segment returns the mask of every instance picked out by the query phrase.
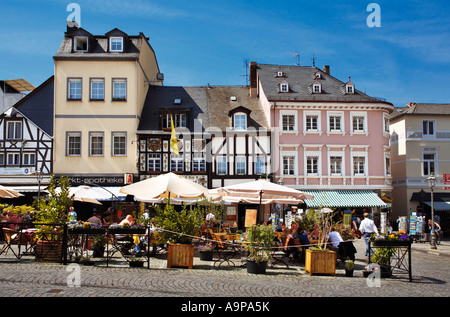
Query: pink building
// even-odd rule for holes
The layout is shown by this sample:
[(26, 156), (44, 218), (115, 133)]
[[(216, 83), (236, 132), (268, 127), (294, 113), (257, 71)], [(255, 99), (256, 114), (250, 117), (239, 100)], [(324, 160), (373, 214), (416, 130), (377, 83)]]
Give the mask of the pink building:
[(389, 122), (388, 117), (395, 107), (391, 103), (373, 98), (357, 90), (349, 77), (347, 82), (343, 82), (331, 76), (329, 66), (325, 66), (323, 71), (315, 67), (268, 65), (252, 62), (250, 66), (250, 93), (253, 98), (258, 98), (265, 112), (267, 120), (272, 128), (273, 150), (272, 161), (275, 181), (283, 184), (315, 195), (314, 199), (306, 202), (309, 207), (327, 206), (344, 210), (365, 210), (379, 211), (390, 206), (380, 199), (381, 196), (390, 196), (392, 189), (391, 184), (389, 134)]

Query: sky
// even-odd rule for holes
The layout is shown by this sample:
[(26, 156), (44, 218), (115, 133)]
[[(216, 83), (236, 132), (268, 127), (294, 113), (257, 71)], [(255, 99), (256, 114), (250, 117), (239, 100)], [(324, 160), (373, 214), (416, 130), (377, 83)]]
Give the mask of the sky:
[[(246, 85), (248, 70), (245, 64), (253, 61), (261, 64), (292, 65), (312, 66), (314, 57), (316, 67), (323, 69), (323, 65), (330, 65), (331, 75), (345, 82), (349, 76), (357, 89), (373, 97), (383, 98), (400, 108), (411, 102), (422, 103), (450, 103), (450, 89), (448, 77), (450, 70), (450, 1), (446, 0), (339, 0), (306, 1), (302, 0), (269, 1), (265, 0), (79, 0), (71, 1), (55, 0), (1, 0), (0, 5), (0, 80), (23, 78), (37, 87), (54, 73), (53, 59), (65, 34), (67, 17), (73, 12), (66, 7), (73, 2), (80, 6), (80, 26), (94, 35), (103, 35), (116, 27), (130, 35), (144, 34), (155, 51), (160, 70), (165, 76), (164, 86)], [(371, 9), (370, 3), (377, 3), (378, 9)], [(379, 22), (379, 26), (373, 26), (372, 22)]]

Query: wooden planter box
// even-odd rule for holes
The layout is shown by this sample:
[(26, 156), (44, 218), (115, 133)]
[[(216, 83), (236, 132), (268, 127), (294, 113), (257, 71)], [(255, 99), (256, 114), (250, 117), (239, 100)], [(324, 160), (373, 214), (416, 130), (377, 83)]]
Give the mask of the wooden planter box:
[(309, 273), (310, 275), (315, 274), (329, 274), (335, 276), (336, 262), (336, 252), (332, 251), (312, 251), (307, 248), (305, 256), (305, 271)]
[(40, 262), (61, 262), (62, 256), (62, 242), (60, 241), (38, 241), (36, 245), (35, 254), (35, 261)]
[(193, 265), (193, 260), (194, 246), (193, 244), (185, 245), (187, 244), (169, 244), (168, 249), (167, 268), (178, 267), (186, 267), (191, 270)]

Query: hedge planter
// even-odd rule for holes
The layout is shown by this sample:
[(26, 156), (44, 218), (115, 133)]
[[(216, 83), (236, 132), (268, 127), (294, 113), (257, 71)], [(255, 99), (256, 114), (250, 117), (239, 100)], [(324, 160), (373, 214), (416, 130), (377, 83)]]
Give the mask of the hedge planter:
[(213, 259), (213, 251), (199, 251), (199, 256), (200, 260), (205, 261), (212, 261)]
[(308, 272), (310, 275), (315, 274), (329, 274), (335, 276), (336, 262), (336, 252), (332, 251), (313, 251), (307, 248), (305, 255), (305, 272)]
[(145, 234), (146, 230), (145, 228), (143, 229), (132, 229), (124, 228), (122, 229), (108, 229), (108, 233), (111, 234)]
[(167, 268), (178, 267), (187, 267), (188, 269), (192, 269), (193, 263), (194, 244), (169, 244), (168, 249)]
[(401, 247), (410, 246), (411, 244), (411, 240), (406, 240), (402, 241), (396, 240), (373, 240), (372, 242), (373, 246), (380, 247)]
[(246, 268), (247, 266), (247, 273), (254, 274), (265, 274), (266, 272), (267, 265), (267, 261), (263, 261), (257, 262), (252, 260), (248, 260), (247, 258)]
[(86, 229), (78, 228), (76, 229), (70, 229), (68, 230), (68, 234), (74, 235), (77, 234), (94, 235), (105, 234), (106, 231), (101, 229)]
[(62, 242), (60, 241), (38, 241), (36, 245), (35, 252), (35, 261), (40, 262), (61, 262), (62, 258)]

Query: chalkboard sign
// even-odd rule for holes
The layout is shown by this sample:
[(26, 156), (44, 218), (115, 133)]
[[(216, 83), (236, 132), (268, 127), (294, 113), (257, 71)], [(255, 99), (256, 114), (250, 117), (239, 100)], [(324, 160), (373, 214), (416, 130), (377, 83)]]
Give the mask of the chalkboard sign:
[(257, 213), (257, 209), (246, 209), (245, 224), (245, 228), (250, 227), (254, 225), (256, 225)]

